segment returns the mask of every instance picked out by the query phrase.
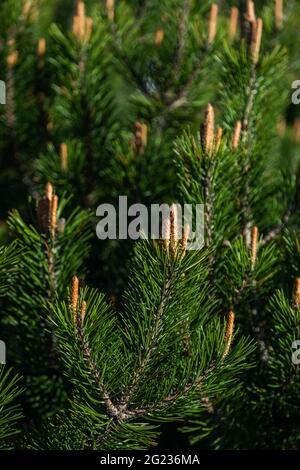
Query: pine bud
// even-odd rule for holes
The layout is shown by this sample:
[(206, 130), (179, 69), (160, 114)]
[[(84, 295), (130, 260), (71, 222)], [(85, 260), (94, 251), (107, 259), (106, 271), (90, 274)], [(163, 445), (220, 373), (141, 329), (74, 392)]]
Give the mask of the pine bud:
[[(46, 40), (44, 38), (40, 38), (38, 42), (37, 54), (38, 58), (38, 68), (43, 68), (45, 63), (46, 44)], [(43, 107), (43, 104), (40, 98), (40, 101), (42, 104)]]
[(242, 24), (242, 34), (245, 38), (248, 45), (251, 46), (254, 40), (255, 40), (256, 28), (256, 19), (254, 3), (252, 0), (247, 0), (246, 8), (246, 12), (244, 16), (245, 19)]
[(234, 39), (235, 35), (236, 36), (238, 21), (239, 15), (239, 11), (237, 7), (232, 7), (231, 10), (230, 20), (229, 29), (229, 35), (230, 39)]
[(208, 43), (211, 44), (214, 40), (216, 35), (217, 29), (218, 6), (217, 4), (212, 4), (210, 12), (208, 38)]
[(23, 0), (23, 2), (19, 2), (19, 3), (23, 3), (22, 13), (25, 19), (27, 20), (36, 21), (38, 17), (39, 12), (38, 7), (38, 2), (35, 0)]
[(277, 30), (281, 30), (282, 29), (283, 21), (283, 0), (275, 0), (275, 25)]
[(142, 124), (142, 128), (141, 130), (142, 134), (141, 138), (142, 136), (142, 143), (144, 149), (147, 145), (148, 137), (148, 129), (146, 124)]
[(85, 5), (83, 1), (79, 0), (77, 4), (77, 13), (78, 14), (73, 17), (73, 34), (80, 40), (88, 40), (90, 37), (92, 31), (93, 23), (92, 19), (90, 17), (86, 17), (85, 10)]
[(165, 249), (168, 250), (169, 248), (170, 242), (171, 228), (170, 221), (170, 217), (167, 217), (165, 221), (164, 219), (163, 226), (163, 236)]
[(82, 325), (83, 325), (86, 314), (86, 308), (87, 306), (86, 301), (83, 301), (81, 304), (81, 312), (80, 310), (81, 321)]
[(235, 125), (234, 132), (232, 140), (232, 149), (235, 150), (237, 149), (240, 141), (241, 131), (241, 127), (242, 127), (240, 119), (239, 121), (237, 121)]
[(85, 5), (83, 0), (77, 0), (77, 15), (81, 21), (84, 17), (85, 19)]
[(223, 360), (227, 356), (230, 350), (232, 342), (233, 337), (234, 323), (235, 319), (235, 315), (233, 311), (231, 309), (228, 316), (226, 328), (224, 340), (225, 342), (225, 349), (223, 355)]
[(203, 125), (202, 124), (201, 135), (201, 141), (203, 150), (209, 153), (212, 149), (214, 138), (214, 110), (211, 104), (208, 104), (205, 114), (205, 121)]
[(40, 38), (38, 42), (38, 45), (37, 54), (39, 58), (43, 58), (46, 52), (46, 40), (44, 38)]
[(93, 22), (92, 18), (88, 17), (86, 19), (85, 37), (85, 38), (87, 41), (90, 37), (92, 33), (93, 29)]
[(71, 293), (71, 306), (73, 313), (74, 322), (77, 323), (77, 308), (79, 293), (79, 281), (77, 276), (74, 276), (72, 280)]
[(23, 10), (22, 12), (25, 18), (29, 17), (31, 13), (32, 7), (32, 0), (25, 0), (24, 4), (23, 5)]
[(186, 224), (184, 228), (183, 234), (181, 242), (182, 257), (183, 256), (187, 253), (186, 252), (188, 239), (190, 232), (190, 225), (188, 224)]
[(133, 148), (135, 152), (139, 154), (143, 154), (147, 145), (147, 140), (148, 130), (146, 124), (143, 124), (139, 122), (135, 122), (135, 134), (133, 144)]
[(79, 38), (80, 34), (79, 27), (79, 17), (75, 15), (73, 18), (72, 30), (75, 37)]
[(58, 200), (58, 196), (53, 194), (54, 192), (52, 184), (48, 182), (45, 188), (45, 194), (43, 198), (39, 201), (38, 206), (38, 212), (37, 210), (38, 216), (39, 224), (43, 232), (50, 234), (54, 237), (57, 226), (57, 216)]
[(19, 56), (18, 51), (15, 51), (11, 53), (7, 56), (7, 62), (8, 68), (12, 69), (17, 63), (18, 59)]
[(247, 0), (246, 18), (248, 22), (253, 23), (255, 23), (256, 22), (255, 9), (254, 1), (251, 0)]
[(78, 25), (79, 37), (82, 38), (84, 37), (85, 33), (85, 24), (86, 26), (85, 17), (85, 5), (83, 1), (79, 1), (78, 4), (77, 9), (78, 21)]
[(68, 148), (66, 143), (62, 143), (60, 146), (60, 152), (61, 168), (62, 172), (66, 172), (68, 167)]
[(164, 39), (164, 30), (162, 29), (160, 29), (155, 32), (155, 44), (159, 47), (162, 43)]
[(41, 230), (45, 233), (49, 231), (50, 223), (51, 204), (52, 204), (53, 189), (52, 184), (48, 182), (46, 185), (45, 190), (44, 197), (39, 200), (38, 204), (37, 213), (39, 225)]
[(163, 232), (164, 246), (166, 250), (170, 252), (173, 257), (177, 256), (177, 251), (180, 250), (181, 256), (182, 258), (186, 255), (187, 245), (191, 228), (187, 223), (182, 231), (181, 224), (179, 229), (178, 216), (178, 206), (174, 203), (171, 207), (169, 217), (163, 221)]
[(257, 64), (259, 58), (261, 43), (263, 27), (263, 23), (261, 18), (258, 18), (257, 22), (255, 24), (255, 32), (251, 46), (251, 54), (252, 60), (254, 64)]
[(214, 149), (216, 153), (217, 153), (220, 147), (223, 131), (223, 130), (220, 126), (217, 130), (215, 137), (215, 149)]
[(50, 230), (53, 237), (55, 234), (56, 229), (57, 225), (57, 218), (58, 200), (58, 196), (56, 195), (54, 195), (52, 199), (51, 210), (51, 219)]
[(173, 255), (175, 255), (177, 250), (178, 232), (178, 215), (177, 206), (176, 204), (172, 204), (170, 212), (170, 250)]
[(299, 309), (300, 307), (300, 278), (297, 278), (295, 282), (295, 287), (293, 303), (294, 308)]
[(251, 260), (252, 270), (254, 267), (256, 262), (257, 256), (257, 250), (258, 232), (258, 228), (255, 226), (253, 226), (251, 232)]
[(106, 5), (107, 15), (110, 22), (114, 21), (114, 14), (115, 16), (114, 5), (115, 1), (113, 0), (106, 0)]
[(53, 193), (53, 187), (51, 183), (49, 181), (46, 185), (45, 191), (45, 195), (46, 199), (47, 199), (51, 202), (52, 201)]

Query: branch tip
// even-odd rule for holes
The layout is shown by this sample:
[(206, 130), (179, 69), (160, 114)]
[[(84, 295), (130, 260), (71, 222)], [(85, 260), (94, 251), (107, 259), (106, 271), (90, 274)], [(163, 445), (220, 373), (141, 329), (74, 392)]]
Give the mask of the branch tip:
[(256, 262), (257, 256), (257, 248), (258, 232), (258, 228), (255, 226), (253, 226), (251, 232), (251, 260), (252, 270), (254, 267)]
[(115, 11), (115, 0), (106, 0), (106, 5), (107, 15), (110, 22), (114, 21)]
[(232, 6), (231, 11), (229, 26), (229, 35), (230, 39), (234, 39), (235, 35), (236, 36), (238, 21), (239, 15), (239, 11), (237, 7), (233, 7)]
[(79, 0), (77, 3), (77, 13), (73, 18), (73, 24), (72, 28), (74, 36), (79, 40), (88, 40), (92, 31), (93, 23), (92, 18), (88, 17), (86, 17), (85, 12), (85, 5), (83, 1)]
[(45, 38), (40, 38), (38, 41), (38, 43), (37, 54), (39, 58), (43, 58), (46, 52), (46, 42)]
[(62, 172), (66, 172), (68, 167), (68, 147), (66, 143), (62, 143), (60, 146), (60, 150), (61, 168)]
[(87, 305), (86, 301), (83, 301), (81, 304), (81, 310), (80, 312), (82, 325), (84, 322), (84, 321), (86, 314), (86, 309)]
[(73, 313), (74, 322), (76, 325), (77, 321), (77, 308), (79, 293), (79, 280), (77, 276), (74, 276), (72, 280), (71, 291), (71, 306)]
[(186, 224), (184, 228), (183, 234), (181, 242), (182, 257), (184, 257), (186, 253), (188, 239), (190, 232), (190, 225), (188, 224)]
[(283, 25), (283, 0), (275, 0), (275, 25), (277, 30), (281, 30)]
[(255, 24), (254, 32), (252, 41), (251, 46), (251, 54), (252, 60), (254, 64), (257, 64), (259, 57), (261, 45), (263, 26), (263, 22), (261, 18), (258, 18)]
[(209, 44), (213, 43), (214, 40), (217, 32), (217, 28), (218, 10), (218, 6), (215, 2), (211, 7), (210, 14), (208, 32), (208, 42)]
[(155, 36), (155, 45), (159, 47), (162, 43), (164, 39), (164, 30), (162, 29), (158, 29), (157, 31), (156, 29)]
[(223, 354), (223, 358), (224, 360), (227, 356), (230, 350), (232, 342), (233, 336), (234, 325), (235, 319), (235, 315), (233, 311), (231, 310), (228, 315), (225, 334), (224, 340), (225, 342), (225, 349)]
[(217, 153), (220, 147), (221, 142), (222, 138), (223, 130), (220, 126), (217, 130), (215, 137), (215, 146), (214, 151)]
[(242, 125), (240, 120), (238, 120), (235, 125), (234, 132), (232, 140), (232, 150), (236, 150), (238, 147), (240, 140)]
[(170, 249), (172, 254), (174, 255), (176, 254), (178, 237), (178, 213), (177, 206), (176, 204), (172, 204), (170, 212)]
[(57, 218), (58, 200), (58, 196), (56, 195), (54, 195), (52, 199), (51, 208), (51, 219), (50, 228), (52, 236), (54, 236), (57, 225)]
[(295, 283), (295, 289), (294, 293), (293, 304), (294, 308), (299, 309), (300, 307), (300, 278), (296, 278)]
[(49, 181), (46, 185), (45, 190), (45, 195), (46, 199), (50, 201), (50, 202), (52, 201), (53, 193), (53, 187), (51, 183)]
[(213, 106), (209, 103), (207, 106), (205, 113), (205, 119), (204, 123), (201, 127), (201, 142), (203, 150), (209, 153), (212, 149), (214, 138), (214, 125), (215, 119), (214, 114), (214, 110)]
[(247, 0), (246, 17), (247, 21), (251, 23), (255, 23), (256, 22), (255, 9), (254, 1), (252, 0)]

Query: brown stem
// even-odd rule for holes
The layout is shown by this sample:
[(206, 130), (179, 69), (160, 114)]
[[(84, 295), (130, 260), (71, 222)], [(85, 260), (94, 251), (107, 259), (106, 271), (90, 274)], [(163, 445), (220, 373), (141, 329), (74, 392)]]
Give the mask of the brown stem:
[(194, 388), (200, 387), (211, 373), (212, 373), (215, 367), (215, 362), (212, 362), (203, 373), (202, 375), (201, 375), (193, 381), (188, 383), (181, 389), (169, 394), (169, 395), (159, 402), (155, 404), (149, 405), (145, 405), (144, 407), (131, 410), (128, 410), (127, 413), (131, 417), (137, 417), (146, 413), (160, 412), (164, 407), (172, 403), (180, 397), (182, 397), (190, 392)]
[[(245, 236), (249, 235), (253, 220), (250, 199), (251, 191), (249, 183), (248, 175), (251, 170), (251, 166), (248, 158), (243, 158), (242, 162), (241, 175), (245, 178), (245, 183), (243, 186), (243, 191), (241, 197), (241, 202), (242, 216)], [(248, 138), (249, 134), (249, 122), (254, 103), (256, 75), (256, 68), (254, 63), (251, 63), (250, 80), (249, 80), (247, 101), (241, 122), (242, 123), (241, 138), (243, 143), (245, 144)]]
[(248, 84), (249, 89), (248, 96), (243, 116), (242, 123), (242, 137), (245, 141), (246, 139), (249, 127), (249, 120), (250, 116), (254, 103), (254, 93), (256, 78), (256, 68), (254, 63), (252, 61), (251, 66), (250, 75), (249, 86)]
[(206, 238), (205, 242), (207, 247), (210, 247), (212, 243), (213, 233), (213, 208), (212, 185), (212, 170), (210, 167), (203, 179), (204, 194), (205, 202), (205, 230)]
[(126, 414), (122, 414), (122, 412), (115, 406), (110, 397), (103, 382), (101, 375), (92, 357), (92, 354), (89, 345), (87, 341), (84, 337), (82, 327), (78, 318), (77, 331), (77, 335), (80, 343), (89, 369), (96, 383), (105, 404), (108, 416), (114, 420), (119, 422), (127, 418)]
[(173, 72), (173, 76), (176, 77), (180, 69), (186, 45), (187, 31), (188, 22), (191, 6), (191, 0), (184, 0), (183, 9), (179, 22), (179, 26), (178, 47), (177, 52), (174, 63)]
[[(190, 88), (196, 79), (201, 69), (201, 66), (203, 62), (211, 48), (209, 45), (206, 45), (197, 61), (195, 66), (193, 70), (190, 74), (186, 82), (182, 86), (174, 99), (169, 102), (165, 97), (165, 101), (167, 105), (167, 111), (172, 111), (186, 104), (187, 102), (187, 95)], [(168, 95), (169, 91), (164, 94)]]
[(296, 197), (289, 205), (287, 209), (283, 215), (281, 221), (265, 235), (261, 242), (262, 247), (263, 246), (273, 240), (278, 236), (279, 236), (282, 231), (286, 225), (287, 225), (297, 206), (296, 205)]
[(124, 410), (126, 410), (132, 397), (137, 389), (139, 384), (143, 377), (147, 366), (151, 358), (156, 346), (162, 317), (165, 311), (166, 306), (168, 303), (173, 282), (173, 276), (171, 275), (166, 281), (163, 287), (161, 298), (157, 311), (153, 327), (152, 326), (151, 336), (148, 348), (144, 357), (138, 367), (134, 373), (133, 378), (131, 384), (120, 400), (120, 407)]

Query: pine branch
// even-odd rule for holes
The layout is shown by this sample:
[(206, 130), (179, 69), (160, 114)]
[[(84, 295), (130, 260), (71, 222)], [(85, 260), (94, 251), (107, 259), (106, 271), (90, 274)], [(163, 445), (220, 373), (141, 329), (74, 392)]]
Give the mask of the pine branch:
[(191, 0), (184, 0), (183, 2), (182, 11), (178, 20), (179, 21), (178, 30), (178, 46), (176, 55), (173, 61), (174, 77), (176, 77), (179, 71), (185, 51), (187, 35), (188, 23), (191, 7)]
[[(108, 448), (112, 445), (122, 448), (122, 442), (115, 443), (122, 428), (125, 441), (131, 426), (137, 426), (134, 434), (137, 445), (142, 445), (137, 420), (142, 417), (150, 421), (157, 416), (171, 416), (177, 411), (199, 401), (199, 397), (210, 394), (210, 382), (217, 383), (216, 375), (222, 372), (223, 362), (231, 361), (229, 353), (232, 338), (228, 336), (223, 346), (223, 332), (217, 324), (201, 326), (197, 333), (191, 329), (190, 354), (185, 354), (184, 338), (187, 322), (190, 328), (192, 319), (188, 314), (190, 301), (195, 302), (197, 297), (189, 295), (190, 289), (198, 291), (197, 283), (193, 282), (193, 272), (198, 263), (184, 251), (185, 242), (177, 238), (175, 213), (171, 212), (169, 237), (162, 247), (142, 242), (136, 254), (136, 266), (134, 273), (139, 277), (146, 269), (150, 270), (148, 277), (141, 282), (137, 276), (128, 292), (125, 307), (127, 313), (118, 329), (115, 316), (111, 314), (102, 296), (78, 290), (78, 281), (72, 289), (70, 304), (58, 303), (55, 310), (56, 335), (67, 373), (78, 390), (73, 406), (90, 417), (93, 422), (90, 441), (92, 448)], [(162, 383), (151, 384), (155, 375), (162, 375)], [(89, 390), (87, 400), (80, 405), (83, 395), (85, 389)], [(74, 342), (74, 318), (79, 349)], [(209, 352), (205, 352), (205, 344), (215, 345)], [(145, 387), (152, 393), (153, 397), (145, 395)], [(104, 345), (110, 345), (108, 349), (103, 349)], [(174, 357), (169, 357), (172, 349)]]
[(267, 244), (281, 235), (284, 229), (288, 224), (291, 218), (297, 209), (297, 202), (299, 197), (298, 193), (298, 189), (297, 187), (294, 199), (291, 201), (288, 207), (282, 217), (281, 221), (265, 235), (262, 241), (262, 245), (263, 245)]
[(141, 361), (137, 369), (135, 370), (130, 387), (124, 394), (120, 401), (120, 405), (122, 409), (126, 410), (143, 377), (145, 373), (145, 370), (150, 360), (152, 355), (155, 351), (156, 343), (157, 345), (159, 330), (160, 332), (161, 323), (165, 310), (166, 306), (168, 303), (174, 281), (175, 282), (176, 277), (176, 273), (171, 273), (169, 277), (166, 279), (162, 289), (161, 299), (157, 309), (157, 311), (154, 315), (155, 320), (153, 325), (150, 331), (150, 338), (147, 349), (144, 357)]
[[(10, 302), (5, 311), (5, 322), (8, 334), (15, 334), (19, 339), (18, 346), (11, 349), (11, 362), (25, 375), (28, 388), (27, 405), (34, 409), (38, 406), (45, 414), (50, 413), (59, 405), (59, 400), (65, 401), (66, 396), (62, 381), (60, 364), (58, 360), (56, 339), (54, 335), (49, 316), (49, 307), (60, 293), (64, 291), (65, 284), (80, 267), (89, 250), (89, 240), (91, 235), (87, 229), (89, 222), (89, 213), (83, 213), (75, 210), (66, 220), (63, 229), (61, 222), (61, 212), (67, 202), (62, 198), (58, 207), (58, 198), (54, 193), (52, 185), (48, 184), (44, 197), (40, 199), (38, 207), (38, 220), (39, 230), (27, 225), (17, 212), (11, 213), (9, 221), (10, 227), (18, 238), (17, 242), (20, 252), (18, 259), (18, 275), (13, 287), (9, 293)], [(55, 388), (50, 387), (54, 376), (56, 377)], [(28, 359), (24, 364), (24, 354)], [(38, 380), (40, 389), (35, 385)], [(30, 354), (27, 353), (30, 344)], [(32, 337), (37, 338), (33, 343)]]
[(20, 377), (17, 375), (13, 376), (11, 370), (6, 368), (4, 365), (0, 364), (0, 450), (5, 450), (12, 449), (12, 437), (21, 431), (16, 427), (22, 416), (20, 406), (16, 403), (16, 399), (23, 391), (19, 386)]

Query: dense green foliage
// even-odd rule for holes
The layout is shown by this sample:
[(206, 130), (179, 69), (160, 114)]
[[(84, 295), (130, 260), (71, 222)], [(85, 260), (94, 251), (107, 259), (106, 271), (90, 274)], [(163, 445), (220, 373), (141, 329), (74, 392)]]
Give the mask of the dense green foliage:
[[(22, 417), (20, 407), (16, 402), (16, 397), (18, 397), (21, 391), (19, 387), (19, 376), (11, 374), (13, 372), (0, 362), (0, 449), (7, 449), (12, 447), (11, 440), (16, 433), (16, 427), (17, 421)], [(11, 283), (15, 281), (16, 267), (17, 260), (15, 246), (13, 245), (9, 248), (0, 247), (0, 296), (3, 297), (11, 287)], [(5, 354), (5, 347), (2, 339), (0, 344), (1, 352)], [(1, 354), (1, 362), (4, 359)]]
[[(170, 0), (74, 1), (50, 0), (2, 0), (0, 10), (0, 79), (6, 83), (6, 105), (0, 105), (0, 244), (0, 338), (7, 346), (7, 365), (0, 365), (0, 448), (61, 449), (145, 449), (163, 442), (175, 447), (183, 443), (211, 449), (299, 449), (300, 421), (297, 393), (300, 385), (299, 366), (293, 360), (293, 343), (300, 338), (300, 215), (299, 211), (300, 111), (291, 102), (291, 84), (300, 74), (299, 41), (296, 34), (300, 13), (298, 0), (279, 1), (271, 0), (252, 1)], [(168, 222), (172, 229), (166, 241), (98, 240), (95, 228), (97, 207), (101, 202), (117, 205), (120, 195), (127, 195), (129, 203), (204, 204), (205, 246), (200, 250), (186, 251), (186, 232), (174, 238), (176, 213), (173, 206)], [(176, 445), (168, 436), (176, 431)]]

